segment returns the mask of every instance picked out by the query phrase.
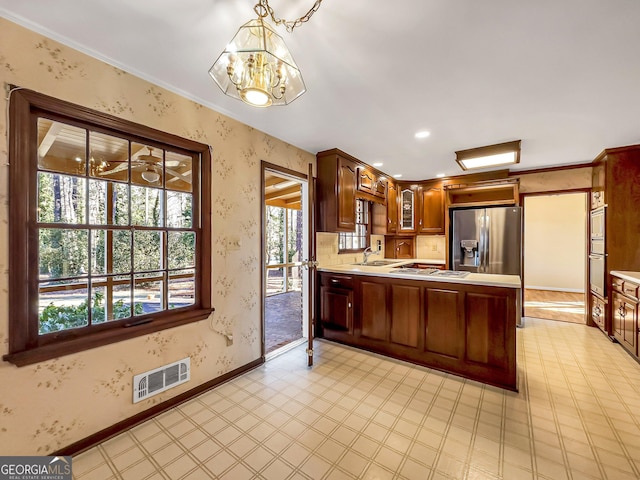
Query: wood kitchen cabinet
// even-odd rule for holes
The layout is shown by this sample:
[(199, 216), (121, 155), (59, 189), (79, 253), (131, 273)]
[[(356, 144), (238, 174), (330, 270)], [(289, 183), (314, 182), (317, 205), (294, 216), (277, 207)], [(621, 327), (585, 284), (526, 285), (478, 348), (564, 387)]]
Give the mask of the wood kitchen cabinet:
[(387, 201), (386, 205), (387, 217), (387, 234), (394, 234), (398, 232), (398, 214), (399, 210), (398, 203), (398, 185), (390, 181), (389, 180), (387, 188)]
[(385, 236), (385, 258), (404, 259), (410, 259), (415, 258), (415, 237), (411, 236)]
[(442, 182), (434, 182), (432, 183), (421, 183), (418, 190), (418, 196), (419, 200), (417, 233), (422, 234), (445, 234), (445, 201), (444, 190)]
[(417, 229), (417, 197), (416, 186), (412, 186), (399, 184), (400, 186), (398, 198), (399, 209), (398, 210), (398, 233), (416, 233)]
[(612, 292), (611, 296), (612, 306), (612, 332), (615, 339), (626, 349), (636, 357), (638, 354), (637, 342), (638, 338), (638, 284), (632, 282), (613, 275), (612, 276)]
[[(449, 372), (479, 381), (517, 391), (516, 364), (516, 346), (517, 288), (512, 288), (421, 280), (411, 280), (372, 275), (352, 275), (346, 280), (348, 288), (344, 288), (345, 281), (336, 274), (319, 271), (321, 288), (320, 319), (324, 327), (320, 336), (392, 357)], [(352, 322), (352, 335), (344, 323)], [(350, 300), (355, 308), (345, 307)]]
[(607, 331), (606, 324), (607, 326), (606, 310), (606, 300), (591, 292), (590, 295), (590, 306), (591, 318), (592, 322), (602, 330), (606, 332)]
[(337, 149), (317, 153), (317, 170), (318, 174), (317, 191), (318, 214), (317, 230), (325, 232), (351, 232), (355, 231), (356, 215), (355, 210), (357, 165), (355, 160)]
[(386, 199), (387, 185), (387, 181), (386, 177), (375, 172), (369, 167), (360, 166), (356, 169), (358, 170), (357, 183), (357, 191), (365, 193), (382, 199)]
[(353, 335), (354, 327), (354, 301), (353, 278), (349, 276), (337, 275), (319, 274), (320, 294), (320, 328), (326, 338), (329, 338), (344, 341)]
[[(637, 349), (637, 334), (635, 340), (629, 339), (630, 329), (625, 335), (624, 324), (630, 322), (626, 307), (622, 306), (621, 290), (611, 285), (609, 280), (611, 271), (640, 271), (640, 234), (640, 215), (638, 215), (638, 205), (640, 201), (640, 144), (626, 147), (606, 149), (592, 162), (592, 184), (591, 207), (600, 211), (598, 219), (601, 228), (591, 228), (589, 280), (591, 296), (595, 295), (605, 300), (604, 328), (592, 318), (594, 324), (603, 329), (608, 336), (613, 337), (629, 350)], [(613, 293), (618, 290), (617, 302), (613, 302)], [(598, 292), (599, 288), (605, 291)]]

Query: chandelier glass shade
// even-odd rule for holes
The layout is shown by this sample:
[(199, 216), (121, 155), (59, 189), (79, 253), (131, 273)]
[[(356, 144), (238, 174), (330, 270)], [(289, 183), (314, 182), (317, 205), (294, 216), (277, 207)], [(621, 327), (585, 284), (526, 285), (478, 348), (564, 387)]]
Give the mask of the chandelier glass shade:
[(267, 107), (271, 105), (287, 105), (304, 93), (306, 88), (299, 69), (292, 57), (284, 41), (260, 15), (257, 19), (252, 20), (241, 26), (231, 41), (209, 70), (209, 74), (224, 93), (255, 107)]

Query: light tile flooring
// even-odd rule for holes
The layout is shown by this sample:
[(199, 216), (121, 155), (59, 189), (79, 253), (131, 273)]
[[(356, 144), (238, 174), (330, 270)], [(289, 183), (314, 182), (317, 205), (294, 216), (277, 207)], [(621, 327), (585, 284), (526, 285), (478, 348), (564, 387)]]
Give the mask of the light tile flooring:
[(618, 345), (609, 342), (597, 329), (575, 324), (527, 318), (524, 329), (518, 329), (519, 393), (510, 392), (324, 341), (316, 341), (316, 366), (307, 369), (304, 347), (298, 347), (252, 371), (92, 449), (73, 459), (74, 478), (82, 480), (116, 479), (273, 479), (476, 479), (623, 480), (640, 478), (640, 366)]

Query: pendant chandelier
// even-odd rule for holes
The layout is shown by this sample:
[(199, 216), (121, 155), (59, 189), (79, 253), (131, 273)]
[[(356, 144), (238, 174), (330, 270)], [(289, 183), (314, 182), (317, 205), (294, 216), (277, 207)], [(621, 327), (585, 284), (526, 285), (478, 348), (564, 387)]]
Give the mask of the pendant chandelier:
[(224, 93), (255, 107), (267, 107), (273, 105), (287, 105), (304, 93), (306, 89), (301, 73), (282, 38), (265, 19), (268, 15), (276, 25), (284, 25), (289, 33), (296, 27), (307, 21), (319, 7), (323, 0), (317, 0), (306, 15), (294, 21), (288, 21), (276, 18), (267, 0), (259, 0), (253, 9), (259, 17), (242, 25), (231, 41), (209, 70), (209, 74)]

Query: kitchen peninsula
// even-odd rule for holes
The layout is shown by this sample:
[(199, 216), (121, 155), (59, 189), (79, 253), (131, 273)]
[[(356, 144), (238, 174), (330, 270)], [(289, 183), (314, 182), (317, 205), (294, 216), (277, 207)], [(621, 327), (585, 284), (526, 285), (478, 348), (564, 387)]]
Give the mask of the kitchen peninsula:
[(318, 269), (320, 295), (317, 336), (511, 390), (517, 391), (516, 346), (516, 326), (519, 309), (518, 301), (521, 284), (519, 276), (468, 273), (465, 277), (435, 269), (405, 268), (409, 263), (413, 267), (420, 267), (413, 261), (389, 261), (383, 266), (355, 265), (337, 265)]

